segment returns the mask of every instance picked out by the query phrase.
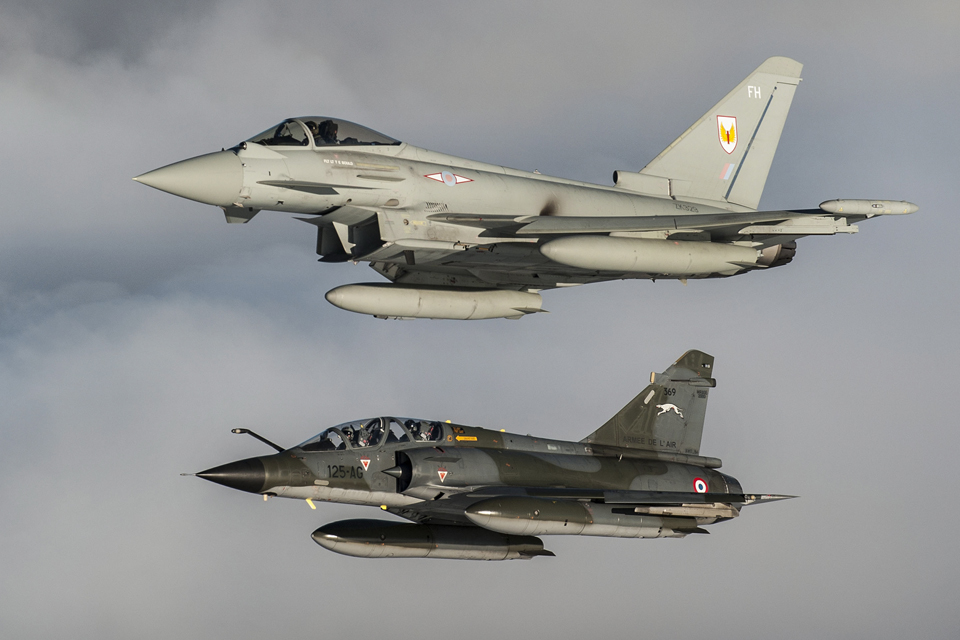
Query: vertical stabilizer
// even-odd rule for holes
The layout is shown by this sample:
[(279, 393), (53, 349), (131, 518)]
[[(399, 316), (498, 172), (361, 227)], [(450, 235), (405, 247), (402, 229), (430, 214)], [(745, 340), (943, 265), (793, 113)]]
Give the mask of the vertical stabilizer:
[(692, 350), (687, 352), (662, 374), (651, 374), (651, 384), (601, 427), (581, 442), (694, 455), (699, 455), (700, 445), (709, 389), (717, 385), (713, 376), (713, 357), (700, 351)]
[(688, 198), (726, 202), (752, 209), (757, 208), (802, 69), (802, 64), (786, 57), (770, 57), (645, 167), (639, 173), (669, 179), (671, 197), (681, 200)]

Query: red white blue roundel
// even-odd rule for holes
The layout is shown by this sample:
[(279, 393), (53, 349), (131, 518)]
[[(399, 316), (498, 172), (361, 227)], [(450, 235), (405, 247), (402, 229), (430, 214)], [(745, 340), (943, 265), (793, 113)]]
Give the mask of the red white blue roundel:
[(696, 493), (708, 493), (708, 486), (706, 481), (699, 477), (694, 479), (693, 485)]
[(443, 183), (448, 186), (455, 186), (463, 183), (472, 182), (473, 180), (453, 173), (449, 171), (443, 171), (443, 172), (425, 175), (425, 177)]

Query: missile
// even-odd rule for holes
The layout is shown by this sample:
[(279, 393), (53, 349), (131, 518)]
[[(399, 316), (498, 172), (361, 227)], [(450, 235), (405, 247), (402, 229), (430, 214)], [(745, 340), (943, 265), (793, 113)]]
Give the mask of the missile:
[[(634, 507), (582, 502), (571, 500), (555, 500), (521, 497), (505, 497), (483, 500), (465, 509), (465, 517), (478, 526), (508, 535), (583, 535), (613, 537), (645, 538), (682, 537), (690, 533), (707, 533), (696, 525), (703, 523), (692, 517), (669, 517), (637, 512)], [(716, 518), (707, 518), (711, 522)]]
[(582, 235), (564, 237), (549, 241), (540, 247), (541, 254), (559, 264), (591, 270), (604, 271), (647, 273), (653, 275), (684, 276), (718, 274), (731, 275), (756, 264), (758, 260), (758, 251), (752, 248), (711, 242), (699, 242)]
[(542, 541), (535, 537), (502, 535), (495, 532), (468, 526), (438, 525), (426, 525), (367, 519), (355, 519), (331, 523), (318, 528), (311, 536), (322, 547), (343, 555), (372, 558), (404, 557), (479, 560), (527, 559), (537, 556), (555, 556), (552, 552), (544, 549)]
[(918, 205), (905, 201), (873, 200), (831, 200), (820, 203), (819, 208), (824, 211), (832, 214), (865, 215), (869, 217), (876, 215), (909, 214), (919, 211)]
[(377, 283), (345, 285), (335, 288), (325, 294), (328, 301), (339, 308), (380, 318), (421, 318), (467, 320), (498, 318), (518, 319), (527, 314), (541, 312), (542, 299), (539, 294), (508, 290), (481, 290), (421, 287), (417, 288), (391, 284)]

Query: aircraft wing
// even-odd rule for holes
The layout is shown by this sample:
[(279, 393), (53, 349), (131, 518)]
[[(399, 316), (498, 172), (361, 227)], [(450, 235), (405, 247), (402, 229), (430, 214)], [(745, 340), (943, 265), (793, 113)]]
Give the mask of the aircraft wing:
[(497, 486), (482, 488), (471, 492), (467, 495), (477, 499), (505, 496), (514, 496), (548, 499), (586, 500), (608, 504), (627, 504), (647, 506), (665, 505), (727, 503), (728, 504), (748, 504), (793, 498), (797, 496), (766, 494), (747, 494), (641, 491), (594, 490), (563, 488), (522, 488)]
[(823, 212), (819, 209), (809, 210), (789, 210), (731, 213), (694, 214), (671, 216), (515, 216), (444, 213), (427, 216), (431, 220), (508, 233), (519, 236), (559, 235), (589, 233), (633, 232), (690, 229), (701, 230), (767, 222), (778, 222), (812, 216), (822, 216)]
[[(634, 509), (639, 513), (646, 512), (677, 516), (706, 515), (706, 511), (717, 512), (728, 510), (737, 511), (744, 506), (793, 498), (797, 496), (770, 494), (747, 494), (635, 491), (613, 491), (578, 489), (505, 487), (497, 486), (480, 488), (473, 491), (446, 495), (441, 498), (389, 509), (393, 513), (414, 522), (440, 524), (473, 524), (465, 515), (466, 509), (479, 501), (500, 497), (524, 497), (553, 500), (586, 501), (616, 505)], [(723, 517), (736, 517), (732, 515), (717, 514)]]
[(879, 215), (911, 213), (917, 209), (916, 205), (905, 202), (877, 201), (825, 201), (818, 209), (806, 209), (671, 215), (639, 216), (522, 216), (445, 213), (431, 214), (428, 218), (435, 221), (482, 229), (481, 237), (536, 237), (558, 235), (601, 234), (636, 232), (675, 231), (696, 233), (707, 232), (717, 238), (732, 239), (746, 237), (760, 245), (768, 245), (809, 235), (831, 235), (839, 233), (857, 233), (858, 227), (853, 223)]

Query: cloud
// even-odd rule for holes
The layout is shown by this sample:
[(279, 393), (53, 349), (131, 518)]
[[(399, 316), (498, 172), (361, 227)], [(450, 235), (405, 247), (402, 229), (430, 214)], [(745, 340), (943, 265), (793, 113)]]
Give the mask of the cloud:
[[(844, 635), (952, 637), (960, 623), (951, 600), (959, 566), (950, 535), (960, 522), (944, 504), (955, 486), (950, 455), (959, 446), (950, 401), (957, 347), (953, 208), (960, 195), (956, 181), (957, 10), (938, 3), (845, 8), (822, 3), (787, 9), (733, 2), (729, 22), (702, 7), (607, 2), (589, 10), (561, 3), (355, 3), (59, 4), (7, 3), (0, 12), (0, 130), (4, 202), (0, 240), (0, 498), (0, 567), (0, 635), (7, 637), (201, 637), (404, 632), (454, 628), (463, 637), (637, 633), (682, 636), (701, 632), (706, 618), (718, 637)], [(220, 211), (144, 188), (130, 176), (234, 143), (292, 114), (325, 113), (358, 121), (418, 145), (522, 168), (608, 183), (612, 169), (640, 168), (766, 55), (794, 55), (806, 67), (765, 195), (764, 206), (812, 206), (831, 197), (902, 197), (921, 203), (919, 215), (863, 222), (858, 236), (805, 239), (789, 267), (722, 281), (679, 283), (620, 282), (544, 293), (546, 314), (516, 322), (384, 322), (334, 309), (322, 299), (333, 285), (379, 279), (364, 266), (316, 264), (312, 229), (281, 214), (262, 214), (247, 226), (226, 226)], [(373, 515), (358, 507), (268, 501), (179, 475), (261, 452), (263, 445), (228, 430), (247, 426), (282, 444), (298, 442), (339, 421), (379, 414), (417, 415), (568, 439), (581, 439), (633, 397), (652, 369), (661, 370), (689, 347), (716, 354), (720, 387), (712, 393), (703, 446), (749, 489), (801, 494), (800, 500), (755, 507), (706, 536), (660, 541), (546, 538), (558, 558), (525, 563), (377, 562), (340, 557), (316, 547), (308, 535), (323, 522)]]
[(81, 63), (89, 63), (103, 57), (115, 58), (128, 63), (136, 63), (160, 41), (172, 31), (186, 29), (208, 16), (217, 3), (208, 1), (192, 2), (177, 0), (159, 3), (140, 0), (121, 1), (115, 0), (84, 0), (80, 2), (63, 2), (59, 0), (12, 0), (4, 5), (5, 17), (16, 21), (18, 26), (29, 30), (32, 48), (39, 53)]

